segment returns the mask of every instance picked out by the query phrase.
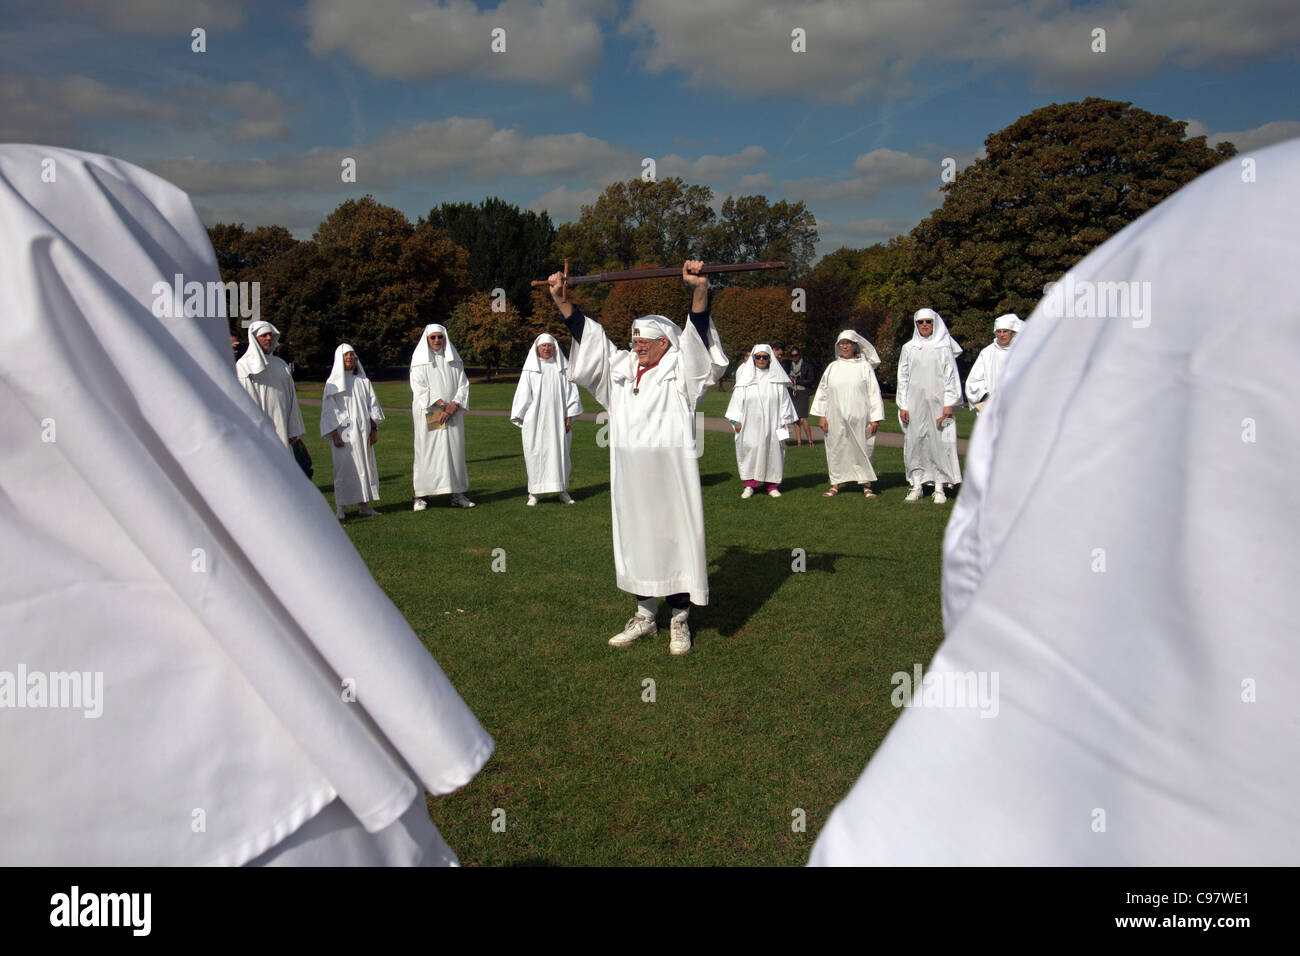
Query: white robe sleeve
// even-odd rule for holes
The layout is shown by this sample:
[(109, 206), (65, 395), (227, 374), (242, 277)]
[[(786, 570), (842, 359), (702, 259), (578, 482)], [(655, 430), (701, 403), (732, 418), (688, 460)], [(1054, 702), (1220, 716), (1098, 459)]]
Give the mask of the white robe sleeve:
[(832, 366), (828, 365), (824, 371), (816, 390), (809, 408), (809, 415), (821, 417), (827, 415), (828, 387), (828, 382)]
[(304, 436), (306, 432), (305, 425), (301, 413), (292, 376), (285, 366), (285, 377), (287, 381), (288, 395), (290, 409), (287, 424), (287, 433), (290, 440)]
[(413, 365), (410, 370), (410, 386), (413, 392), (413, 396), (416, 407), (423, 409), (427, 412), (432, 406), (432, 398), (427, 373), (428, 365)]
[(961, 405), (962, 392), (960, 377), (955, 360), (949, 351), (945, 350), (944, 357), (944, 405), (955, 408)]
[(563, 382), (566, 395), (566, 417), (572, 418), (576, 418), (583, 413), (583, 409), (579, 390), (576, 385), (566, 380)]
[(708, 342), (702, 339), (694, 323), (688, 317), (685, 328), (680, 335), (678, 346), (680, 354), (679, 365), (688, 402), (693, 409), (698, 409), (699, 404), (707, 390), (720, 379), (726, 370), (727, 361), (721, 350), (720, 341), (711, 314), (708, 325)]
[(328, 437), (336, 428), (341, 430), (347, 423), (346, 405), (334, 393), (322, 399), (320, 423), (320, 437)]
[(872, 369), (868, 374), (868, 386), (869, 422), (883, 422), (885, 417), (884, 405), (881, 390), (875, 373)]
[(978, 402), (989, 391), (986, 360), (987, 354), (987, 349), (980, 352), (972, 368), (965, 387), (966, 399), (973, 405)]
[(367, 379), (362, 379), (361, 381), (365, 388), (368, 401), (369, 415), (371, 422), (376, 424), (385, 420), (385, 416), (371, 382)]
[(731, 422), (743, 422), (743, 411), (744, 403), (743, 399), (744, 391), (740, 389), (733, 389), (729, 403), (724, 416)]
[(463, 410), (468, 410), (469, 406), (469, 383), (467, 375), (462, 365), (453, 366), (455, 374), (456, 389), (452, 400)]
[(586, 388), (603, 408), (609, 408), (611, 366), (622, 354), (609, 339), (602, 326), (590, 317), (584, 315), (584, 327), (581, 341), (574, 340), (569, 358), (568, 375), (570, 381)]
[(524, 372), (521, 376), (513, 399), (510, 417), (510, 421), (517, 426), (522, 427), (528, 410), (533, 400), (532, 382), (535, 377), (534, 373)]
[(910, 373), (910, 350), (905, 343), (900, 353), (897, 377), (896, 398), (896, 403), (900, 412), (909, 410), (907, 396)]
[(798, 416), (793, 403), (789, 390), (783, 388), (781, 391), (780, 406), (778, 418), (778, 423), (779, 427), (785, 427), (798, 421)]

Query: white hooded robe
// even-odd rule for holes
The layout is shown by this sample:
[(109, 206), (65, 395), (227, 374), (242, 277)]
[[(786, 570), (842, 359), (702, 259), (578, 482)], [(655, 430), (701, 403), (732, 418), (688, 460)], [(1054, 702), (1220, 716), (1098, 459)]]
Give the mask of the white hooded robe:
[(1300, 496), (1295, 404), (1300, 358), (1300, 271), (1295, 268), (1295, 224), (1300, 208), (1300, 139), (1252, 152), (1263, 176), (1243, 183), (1240, 164), (1230, 159), (1192, 181), (1086, 256), (1056, 289), (1095, 290), (1100, 283), (1151, 284), (1142, 313), (1077, 318), (1049, 294), (1026, 323), (997, 394), (974, 429), (967, 457), (967, 478), (944, 539), (943, 610), (946, 639), (928, 668), (929, 674), (999, 674), (996, 717), (972, 708), (928, 706), (905, 708), (852, 791), (831, 815), (812, 853), (813, 864), (1166, 867), (1293, 866), (1300, 864), (1300, 651), (1296, 623)]
[(826, 367), (809, 408), (810, 416), (826, 417), (828, 426), (825, 445), (830, 483), (834, 485), (849, 481), (867, 484), (877, 479), (872, 462), (877, 437), (869, 432), (869, 423), (884, 421), (884, 405), (875, 370), (880, 360), (872, 344), (854, 331), (844, 330), (836, 341), (850, 340), (859, 346), (860, 355), (846, 360), (836, 352), (836, 359)]
[[(742, 481), (753, 480), (777, 485), (782, 481), (786, 448), (784, 438), (777, 432), (798, 420), (789, 389), (791, 382), (786, 372), (782, 369), (769, 345), (762, 344), (754, 347), (746, 364), (751, 369), (743, 379), (738, 375), (726, 413), (728, 420), (741, 423), (741, 430), (734, 435), (739, 476)], [(769, 368), (759, 372), (753, 357), (764, 352), (769, 356)]]
[(636, 320), (645, 337), (667, 336), (672, 344), (658, 365), (644, 373), (637, 385), (637, 356), (633, 351), (617, 349), (597, 321), (584, 316), (583, 336), (570, 352), (569, 378), (588, 389), (609, 415), (610, 471), (613, 540), (617, 587), (632, 594), (663, 596), (687, 592), (693, 605), (708, 604), (708, 589), (704, 518), (697, 456), (695, 412), (707, 389), (718, 381), (728, 365), (710, 317), (707, 345), (689, 319), (683, 331), (662, 315)]
[(249, 348), (236, 364), (239, 381), (268, 419), (287, 448), (293, 440), (306, 434), (292, 375), (287, 364), (277, 356), (265, 353), (255, 337), (266, 332), (272, 332), (272, 354), (278, 346), (281, 333), (270, 323), (262, 320), (251, 324), (248, 332)]
[[(579, 389), (566, 376), (567, 359), (553, 336), (544, 333), (534, 341), (524, 365), (512, 404), (511, 421), (521, 428), (529, 495), (539, 495), (566, 491), (569, 483), (571, 468), (571, 431), (565, 429), (565, 418), (573, 419), (582, 413)], [(545, 342), (554, 345), (555, 354), (550, 360), (542, 360), (537, 354), (537, 347)]]
[[(962, 348), (951, 338), (941, 317), (932, 309), (921, 309), (913, 318), (928, 316), (934, 319), (931, 336), (922, 338), (914, 324), (913, 338), (902, 346), (899, 360), (896, 397), (904, 439), (904, 463), (906, 479), (913, 485), (927, 483), (957, 484), (962, 481), (957, 451), (957, 435), (955, 417), (946, 419), (941, 428), (935, 425), (945, 407), (957, 408), (961, 399), (961, 383), (955, 360)], [(901, 411), (909, 412), (909, 424), (902, 424)]]
[[(369, 442), (370, 425), (384, 420), (384, 414), (358, 355), (355, 374), (347, 372), (343, 365), (344, 355), (355, 350), (346, 343), (336, 349), (333, 368), (324, 388), (321, 415), (321, 436), (329, 439), (332, 455), (335, 505), (342, 506), (379, 499), (379, 481), (373, 446)], [(330, 434), (337, 428), (344, 443), (341, 448), (334, 445)]]
[[(50, 147), (0, 146), (0, 265), (0, 349), (23, 360), (0, 365), (0, 541), (0, 623), (5, 663), (0, 664), (0, 865), (180, 866), (303, 858), (290, 844), (309, 834), (316, 861), (456, 862), (427, 817), (424, 792), (446, 793), (467, 783), (491, 754), (492, 742), (369, 571), (322, 499), (232, 373), (226, 317), (215, 315), (158, 319), (151, 310), (154, 283), (221, 281), (205, 228), (185, 193), (149, 172), (107, 157)], [(79, 706), (17, 708), (10, 697), (18, 668), (28, 673), (83, 675)], [(57, 186), (41, 180), (46, 158), (57, 163)]]
[[(414, 434), (414, 462), (413, 477), (414, 495), (418, 497), (465, 492), (469, 487), (465, 450), (464, 411), (468, 410), (469, 382), (459, 355), (442, 325), (430, 324), (425, 329), (411, 359), (410, 380)], [(441, 429), (428, 430), (425, 415), (434, 410), (434, 403), (440, 400), (457, 403), (460, 407)], [(446, 337), (442, 353), (436, 353), (428, 346), (428, 335), (439, 330)]]

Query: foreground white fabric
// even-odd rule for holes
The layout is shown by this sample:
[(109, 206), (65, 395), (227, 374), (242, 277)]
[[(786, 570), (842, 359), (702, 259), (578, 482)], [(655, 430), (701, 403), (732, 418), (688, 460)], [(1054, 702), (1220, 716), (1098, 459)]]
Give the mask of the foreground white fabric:
[(1300, 140), (1255, 152), (1259, 182), (1243, 183), (1235, 159), (1205, 174), (1100, 247), (1072, 272), (1076, 282), (1150, 282), (1149, 317), (1055, 317), (1041, 301), (1007, 359), (1002, 382), (974, 431), (967, 458), (967, 478), (944, 541), (944, 642), (930, 667), (933, 672), (998, 672), (1000, 692), (995, 719), (971, 709), (913, 708), (903, 713), (855, 787), (824, 827), (811, 858), (818, 864), (1297, 865), (1300, 861), (1300, 651), (1295, 620), (1300, 507), (1294, 397), (1300, 358), (1300, 272), (1294, 267), (1300, 199)]
[[(226, 318), (208, 316), (157, 318), (150, 312), (155, 282), (217, 282), (217, 265), (205, 231), (184, 193), (143, 170), (105, 157), (41, 147), (0, 147), (1, 347), (13, 360), (0, 366), (0, 438), (6, 450), (0, 472), (0, 671), (101, 673), (100, 716), (85, 716), (84, 709), (0, 706), (0, 865), (110, 865), (241, 864), (277, 847), (335, 800), (347, 810), (352, 838), (383, 832), (432, 793), (446, 793), (467, 783), (491, 754), (492, 742), (366, 568), (316, 489), (305, 477), (230, 368)], [(45, 156), (56, 160), (57, 184), (40, 181)]]
[[(548, 494), (567, 490), (570, 478), (572, 432), (565, 428), (565, 418), (575, 419), (583, 413), (579, 390), (567, 377), (567, 359), (555, 338), (547, 333), (537, 337), (530, 348), (512, 403), (510, 422), (521, 428), (529, 495)], [(543, 361), (537, 354), (537, 347), (548, 343), (554, 347), (554, 357)]]

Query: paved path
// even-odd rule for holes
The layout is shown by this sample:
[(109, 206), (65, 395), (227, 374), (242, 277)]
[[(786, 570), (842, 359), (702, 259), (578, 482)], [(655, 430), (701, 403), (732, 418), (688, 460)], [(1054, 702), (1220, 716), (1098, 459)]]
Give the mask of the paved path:
[[(903, 435), (899, 433), (881, 431), (876, 435), (877, 446), (903, 448)], [(731, 433), (732, 429), (729, 423), (723, 418), (706, 416), (702, 425), (706, 431)], [(507, 417), (510, 413), (505, 410), (468, 410), (464, 413), (472, 416), (493, 417)], [(410, 414), (410, 407), (397, 408), (382, 406), (384, 413), (403, 413)], [(321, 406), (321, 400), (299, 397), (300, 404), (317, 407)], [(824, 435), (816, 425), (810, 425), (815, 441), (824, 442)], [(957, 446), (958, 452), (964, 454), (968, 445), (968, 439), (958, 439)], [(597, 414), (588, 412), (579, 416), (580, 420), (595, 422)]]

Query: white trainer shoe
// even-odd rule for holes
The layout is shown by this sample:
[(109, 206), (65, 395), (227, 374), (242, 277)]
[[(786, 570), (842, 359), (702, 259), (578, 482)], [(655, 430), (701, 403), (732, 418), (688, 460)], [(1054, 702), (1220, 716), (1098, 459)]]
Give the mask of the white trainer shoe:
[(741, 499), (748, 499), (752, 497), (754, 493), (754, 488), (746, 486), (741, 495)]
[(336, 507), (335, 513), (338, 520), (344, 520), (345, 516), (345, 511), (344, 507), (340, 505)]
[(920, 500), (922, 496), (922, 489), (918, 484), (917, 486), (913, 486), (904, 500), (907, 502), (916, 502)]
[(427, 509), (428, 505), (427, 501), (422, 498), (416, 498), (413, 502), (413, 511), (422, 511)]
[(359, 515), (367, 517), (376, 516), (380, 514), (372, 508), (368, 503), (362, 503), (359, 507), (358, 511)]
[(611, 637), (608, 642), (612, 646), (626, 646), (643, 637), (655, 634), (657, 630), (657, 625), (655, 621), (646, 619), (637, 614), (628, 620), (622, 632)]
[(535, 495), (529, 494), (526, 504), (529, 507), (534, 507), (538, 504), (538, 500)]
[(570, 505), (575, 504), (574, 499), (566, 492), (561, 492), (559, 495), (559, 499), (563, 504)]
[(678, 620), (674, 618), (671, 623), (669, 650), (672, 655), (683, 655), (690, 652), (692, 645), (691, 634), (687, 620)]
[(451, 507), (462, 508), (469, 509), (475, 507), (475, 504), (467, 499), (463, 494), (458, 493), (454, 493), (451, 497), (450, 503)]
[(774, 498), (778, 498), (782, 496), (779, 490), (774, 488), (767, 492), (768, 496)]
[(944, 504), (948, 500), (942, 489), (936, 489), (933, 495), (933, 502), (936, 504)]

